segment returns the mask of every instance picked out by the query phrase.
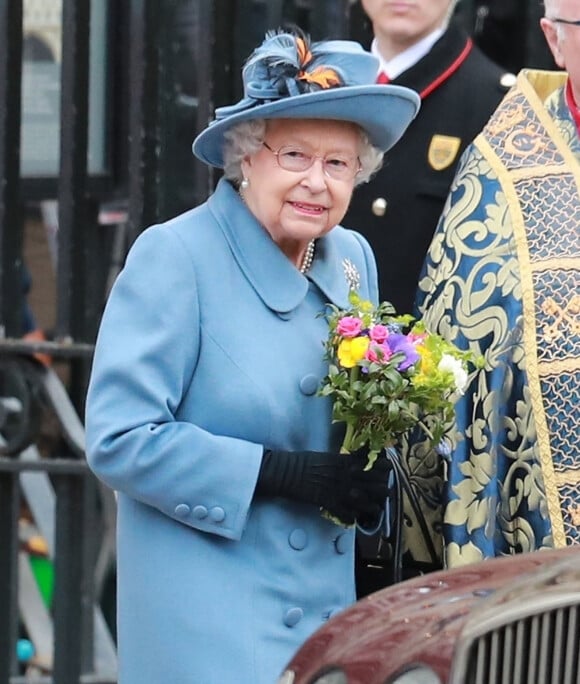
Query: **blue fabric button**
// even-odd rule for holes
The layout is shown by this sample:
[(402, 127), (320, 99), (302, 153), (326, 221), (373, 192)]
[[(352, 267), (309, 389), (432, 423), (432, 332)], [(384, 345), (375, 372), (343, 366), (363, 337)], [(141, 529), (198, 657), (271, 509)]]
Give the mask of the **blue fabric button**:
[(288, 627), (293, 627), (297, 625), (303, 617), (304, 613), (303, 609), (298, 607), (294, 607), (287, 610), (284, 616), (284, 624)]
[(188, 516), (190, 513), (190, 506), (186, 504), (180, 504), (178, 505), (177, 505), (174, 511), (175, 515), (176, 516), (180, 518), (184, 518)]
[(298, 551), (302, 550), (306, 547), (308, 540), (305, 530), (298, 528), (290, 532), (289, 539), (289, 545), (294, 549)]
[(202, 505), (198, 505), (194, 507), (193, 512), (193, 516), (197, 519), (201, 520), (206, 518), (208, 515), (208, 511), (206, 507)]
[(223, 508), (218, 506), (210, 508), (209, 515), (210, 519), (214, 522), (219, 523), (223, 522), (225, 520), (226, 514)]
[(351, 545), (351, 539), (350, 535), (344, 534), (340, 534), (335, 540), (335, 547), (338, 554), (344, 554), (348, 552)]
[(300, 384), (300, 389), (303, 394), (308, 395), (312, 395), (316, 392), (318, 388), (319, 382), (318, 378), (312, 374), (308, 374), (301, 379)]

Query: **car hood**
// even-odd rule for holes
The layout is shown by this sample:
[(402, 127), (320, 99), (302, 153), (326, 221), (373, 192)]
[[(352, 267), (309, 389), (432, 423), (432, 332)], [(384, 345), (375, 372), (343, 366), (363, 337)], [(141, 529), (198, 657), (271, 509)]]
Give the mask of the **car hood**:
[(466, 624), (478, 623), (480, 609), (487, 615), (495, 614), (494, 607), (501, 611), (509, 601), (525, 607), (527, 596), (536, 596), (550, 587), (558, 587), (563, 576), (569, 581), (571, 573), (580, 588), (580, 547), (572, 549), (541, 551), (487, 561), (452, 570), (436, 572), (409, 580), (369, 595), (335, 617), (311, 636), (290, 662), (288, 668), (294, 671), (296, 684), (308, 683), (316, 673), (329, 666), (340, 666), (348, 676), (349, 684), (383, 684), (386, 676), (408, 668), (411, 664), (425, 663), (435, 670), (444, 681), (448, 675), (456, 643)]

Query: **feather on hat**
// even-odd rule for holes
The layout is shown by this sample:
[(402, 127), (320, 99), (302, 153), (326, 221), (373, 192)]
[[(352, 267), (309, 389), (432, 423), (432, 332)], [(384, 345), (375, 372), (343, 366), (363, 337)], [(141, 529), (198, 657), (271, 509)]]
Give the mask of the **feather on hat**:
[(212, 166), (223, 167), (224, 132), (238, 123), (252, 119), (290, 118), (321, 119), (347, 121), (357, 124), (366, 132), (371, 143), (384, 152), (397, 142), (418, 111), (420, 104), (419, 96), (413, 90), (399, 86), (375, 84), (379, 60), (355, 41), (334, 40), (311, 43), (305, 33), (267, 32), (264, 42), (254, 50), (242, 70), (244, 97), (238, 103), (216, 109), (215, 118), (195, 139), (192, 148), (195, 156)]

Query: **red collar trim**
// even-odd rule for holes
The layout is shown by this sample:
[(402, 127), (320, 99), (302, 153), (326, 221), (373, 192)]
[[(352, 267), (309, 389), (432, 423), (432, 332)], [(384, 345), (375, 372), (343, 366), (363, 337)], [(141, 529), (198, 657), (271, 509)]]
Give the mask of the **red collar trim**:
[(444, 82), (460, 67), (467, 58), (473, 47), (473, 41), (469, 37), (461, 53), (451, 65), (420, 93), (420, 98), (424, 99), (440, 86)]
[(576, 125), (579, 135), (580, 133), (580, 109), (577, 104), (574, 98), (571, 82), (568, 77), (566, 88), (566, 101)]

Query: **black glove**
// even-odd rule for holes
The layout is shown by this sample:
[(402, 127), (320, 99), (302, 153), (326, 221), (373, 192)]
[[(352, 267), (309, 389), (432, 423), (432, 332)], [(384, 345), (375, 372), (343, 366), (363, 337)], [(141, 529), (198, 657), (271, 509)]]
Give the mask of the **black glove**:
[(350, 454), (304, 451), (291, 452), (265, 450), (257, 482), (256, 495), (281, 496), (320, 506), (345, 524), (352, 524), (357, 517), (371, 518), (380, 515), (386, 499), (389, 464), (384, 454), (380, 454), (370, 470), (363, 470), (367, 464), (367, 451), (363, 450)]

